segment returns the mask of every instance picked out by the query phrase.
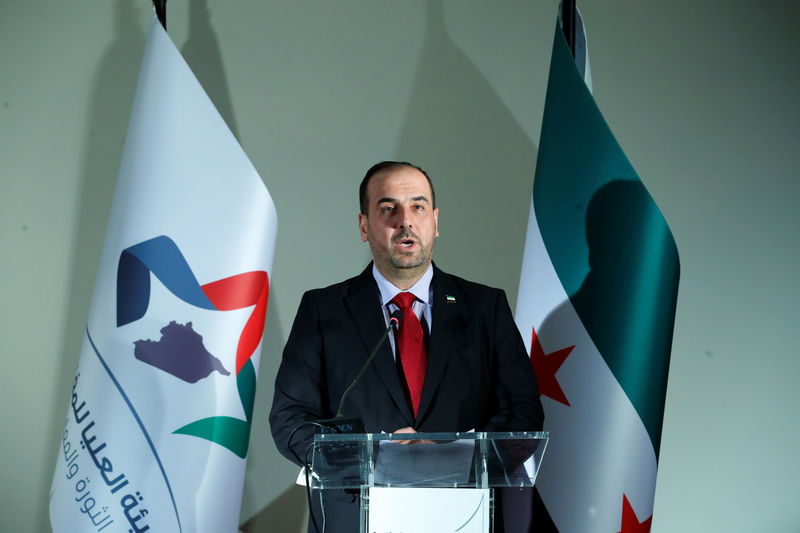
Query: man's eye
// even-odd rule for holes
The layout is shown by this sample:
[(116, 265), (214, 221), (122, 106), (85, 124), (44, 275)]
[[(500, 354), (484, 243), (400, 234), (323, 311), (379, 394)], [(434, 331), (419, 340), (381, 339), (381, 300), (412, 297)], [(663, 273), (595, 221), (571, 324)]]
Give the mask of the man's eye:
[(394, 209), (394, 207), (392, 206), (385, 206), (381, 207), (381, 212), (384, 213), (391, 213)]

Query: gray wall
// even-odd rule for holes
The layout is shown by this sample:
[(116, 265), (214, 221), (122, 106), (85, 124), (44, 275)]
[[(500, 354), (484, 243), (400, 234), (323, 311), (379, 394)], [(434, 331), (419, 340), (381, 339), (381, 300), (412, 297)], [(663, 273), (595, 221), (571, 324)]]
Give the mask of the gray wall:
[[(382, 158), (402, 158), (420, 162), (435, 178), (441, 211), (437, 261), (442, 267), (507, 290), (514, 306), (554, 26), (555, 2), (448, 0), (308, 2), (169, 0), (169, 31), (245, 148), (277, 203), (280, 225), (258, 392), (242, 515), (253, 531), (298, 531), (304, 496), (291, 486), (296, 470), (278, 455), (266, 431), (266, 418), (281, 350), (302, 291), (353, 275), (368, 261), (368, 250), (357, 238), (355, 189), (365, 167)], [(800, 413), (798, 341), (798, 242), (800, 75), (799, 4), (775, 0), (673, 1), (589, 0), (580, 3), (587, 26), (596, 98), (617, 137), (670, 223), (681, 255), (682, 273), (652, 531), (788, 532), (800, 529), (797, 481), (800, 477)], [(0, 390), (0, 531), (48, 531), (47, 506), (50, 482), (114, 186), (150, 12), (147, 0), (117, 0), (80, 2), (3, 0), (0, 4), (0, 342), (3, 369)]]

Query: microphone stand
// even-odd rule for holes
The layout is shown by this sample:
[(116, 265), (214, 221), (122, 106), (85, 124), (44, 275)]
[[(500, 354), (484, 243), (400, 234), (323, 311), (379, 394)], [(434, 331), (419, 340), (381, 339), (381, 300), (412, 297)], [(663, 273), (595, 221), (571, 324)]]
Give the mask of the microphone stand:
[(345, 390), (342, 395), (335, 417), (330, 419), (318, 420), (316, 421), (319, 433), (363, 433), (365, 429), (362, 420), (357, 417), (344, 418), (343, 413), (343, 409), (344, 403), (350, 392), (359, 381), (393, 328), (399, 326), (402, 319), (402, 312), (398, 309), (391, 314), (388, 327), (387, 327), (369, 355), (366, 361), (352, 382)]

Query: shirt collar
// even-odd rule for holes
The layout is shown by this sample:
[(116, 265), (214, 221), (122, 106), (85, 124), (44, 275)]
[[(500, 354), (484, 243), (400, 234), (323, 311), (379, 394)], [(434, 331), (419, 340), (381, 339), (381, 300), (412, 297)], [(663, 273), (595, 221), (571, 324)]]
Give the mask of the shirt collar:
[(433, 275), (433, 268), (431, 264), (420, 279), (411, 287), (404, 291), (394, 285), (381, 274), (373, 262), (372, 270), (373, 276), (377, 283), (381, 296), (381, 304), (385, 306), (400, 292), (410, 292), (418, 299), (427, 305), (431, 299), (430, 290), (430, 286)]

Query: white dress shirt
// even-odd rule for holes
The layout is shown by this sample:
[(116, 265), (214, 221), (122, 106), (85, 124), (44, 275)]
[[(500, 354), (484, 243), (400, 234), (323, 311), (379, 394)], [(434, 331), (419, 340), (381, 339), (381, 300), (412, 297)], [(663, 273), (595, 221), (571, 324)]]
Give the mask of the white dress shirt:
[[(416, 301), (412, 304), (412, 309), (423, 326), (427, 328), (427, 334), (431, 332), (432, 322), (433, 288), (431, 284), (433, 273), (432, 265), (430, 265), (424, 274), (415, 284), (405, 291), (398, 288), (383, 276), (373, 263), (372, 272), (380, 292), (381, 306), (387, 328), (391, 314), (399, 308), (391, 300), (398, 294), (402, 292), (410, 292), (416, 297)], [(396, 356), (396, 346), (393, 332), (389, 337), (392, 349), (392, 354)]]

